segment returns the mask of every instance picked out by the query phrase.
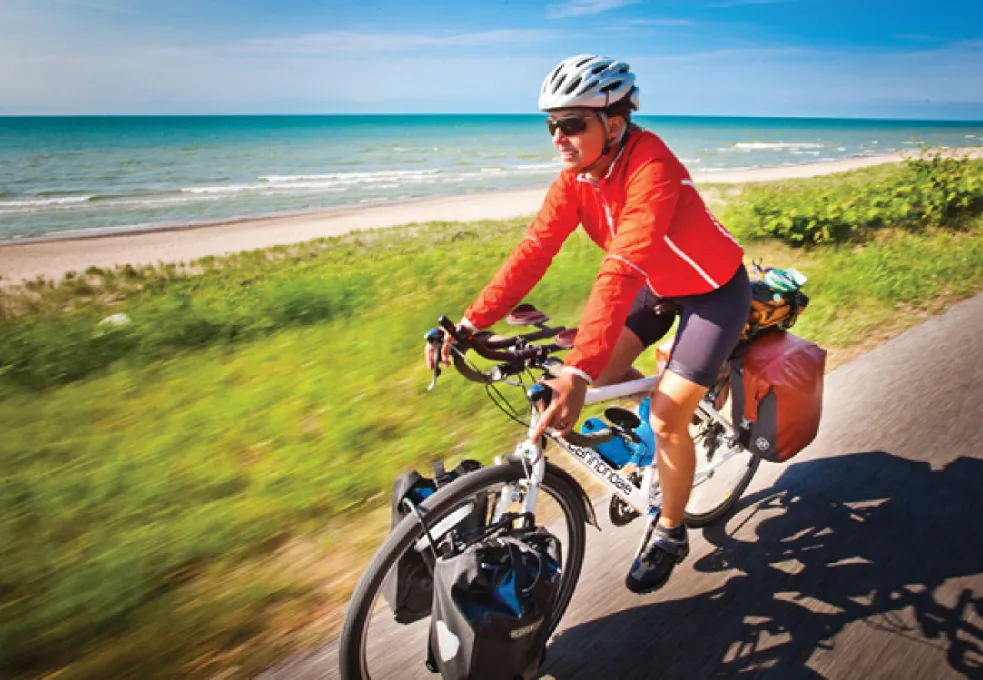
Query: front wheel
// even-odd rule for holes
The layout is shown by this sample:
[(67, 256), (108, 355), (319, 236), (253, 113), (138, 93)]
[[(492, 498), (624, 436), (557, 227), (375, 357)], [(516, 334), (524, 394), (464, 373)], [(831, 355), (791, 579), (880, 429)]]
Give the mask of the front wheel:
[[(488, 523), (504, 488), (513, 507), (504, 508), (508, 511), (519, 511), (524, 495), (521, 482), (528, 476), (521, 462), (514, 461), (489, 467), (464, 475), (431, 496), (421, 505), (423, 522), (415, 515), (408, 515), (393, 530), (375, 555), (359, 581), (348, 607), (338, 649), (341, 679), (346, 680), (367, 680), (371, 678), (428, 676), (425, 666), (428, 648), (429, 616), (410, 624), (396, 623), (388, 606), (380, 596), (387, 581), (402, 556), (413, 550), (428, 550), (423, 524), (431, 531), (440, 531), (441, 522), (479, 495), (488, 495)], [(550, 634), (554, 631), (569, 604), (579, 577), (584, 557), (586, 512), (582, 492), (548, 463), (536, 504), (536, 523), (547, 527), (562, 542), (561, 586), (550, 619)]]

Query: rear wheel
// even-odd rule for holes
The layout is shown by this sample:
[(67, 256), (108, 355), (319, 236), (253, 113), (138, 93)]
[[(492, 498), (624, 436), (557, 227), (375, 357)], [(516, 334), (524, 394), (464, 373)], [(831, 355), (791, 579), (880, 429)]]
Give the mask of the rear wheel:
[[(693, 527), (702, 527), (719, 519), (730, 511), (747, 488), (760, 463), (760, 457), (742, 448), (713, 470), (711, 474), (693, 487), (686, 509), (687, 524)], [(705, 411), (713, 405), (700, 404), (699, 423), (691, 428), (696, 450), (696, 471), (697, 475), (721, 457), (730, 448), (726, 443), (732, 429), (716, 421)], [(726, 392), (718, 391), (717, 395), (724, 394), (724, 399), (718, 397), (717, 404), (721, 413), (726, 413), (727, 409), (720, 401), (726, 402), (727, 386), (722, 386)]]
[[(488, 496), (488, 523), (503, 489), (509, 489), (506, 498), (512, 499), (506, 511), (519, 512), (524, 498), (523, 483), (528, 475), (520, 462), (507, 462), (464, 475), (431, 496), (421, 506), (422, 521), (415, 515), (406, 516), (392, 531), (363, 574), (350, 601), (338, 647), (341, 678), (349, 680), (390, 677), (432, 677), (426, 667), (430, 617), (405, 625), (396, 623), (382, 595), (384, 585), (402, 556), (411, 550), (429, 551), (423, 523), (437, 541), (448, 522), (462, 506), (481, 494)], [(560, 541), (562, 546), (561, 583), (550, 621), (550, 633), (555, 629), (569, 604), (579, 577), (584, 556), (586, 511), (583, 492), (548, 464), (536, 505), (536, 524), (547, 527)]]

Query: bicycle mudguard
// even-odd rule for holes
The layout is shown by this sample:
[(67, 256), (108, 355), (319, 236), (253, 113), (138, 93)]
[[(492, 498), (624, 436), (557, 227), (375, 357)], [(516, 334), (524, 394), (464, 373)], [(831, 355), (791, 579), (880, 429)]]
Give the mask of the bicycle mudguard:
[[(585, 515), (588, 525), (592, 526), (599, 531), (601, 530), (590, 498), (582, 487), (571, 474), (564, 469), (547, 461), (546, 462), (547, 471), (562, 479), (562, 481), (578, 492), (584, 503)], [(521, 457), (514, 454), (509, 454), (503, 458), (510, 463), (522, 464)]]

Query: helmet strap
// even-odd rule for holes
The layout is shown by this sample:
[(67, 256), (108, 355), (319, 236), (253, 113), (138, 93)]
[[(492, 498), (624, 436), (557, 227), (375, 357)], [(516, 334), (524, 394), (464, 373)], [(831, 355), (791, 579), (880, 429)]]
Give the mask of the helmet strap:
[(609, 121), (607, 116), (604, 112), (600, 111), (596, 114), (604, 129), (605, 143), (601, 155), (598, 159), (598, 161), (609, 153), (611, 149), (611, 142), (609, 138), (610, 130)]
[[(612, 151), (612, 143), (609, 138), (610, 128), (608, 116), (601, 110), (596, 113), (598, 119), (601, 123), (604, 130), (605, 144), (599, 156), (589, 165), (582, 171), (591, 175), (593, 169)], [(627, 131), (627, 126), (618, 139), (618, 145), (622, 142)]]

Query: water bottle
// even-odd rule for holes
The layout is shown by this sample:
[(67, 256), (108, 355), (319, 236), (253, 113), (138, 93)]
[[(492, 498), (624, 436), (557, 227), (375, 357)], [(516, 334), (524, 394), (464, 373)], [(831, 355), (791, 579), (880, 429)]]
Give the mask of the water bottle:
[[(620, 469), (633, 460), (639, 467), (649, 465), (654, 458), (655, 444), (654, 432), (649, 421), (651, 406), (651, 397), (645, 397), (639, 406), (638, 414), (641, 424), (632, 430), (641, 439), (641, 443), (627, 442), (619, 437), (593, 447), (603, 460), (616, 469)], [(581, 428), (581, 433), (590, 434), (610, 427), (603, 419), (594, 417), (585, 421)]]

